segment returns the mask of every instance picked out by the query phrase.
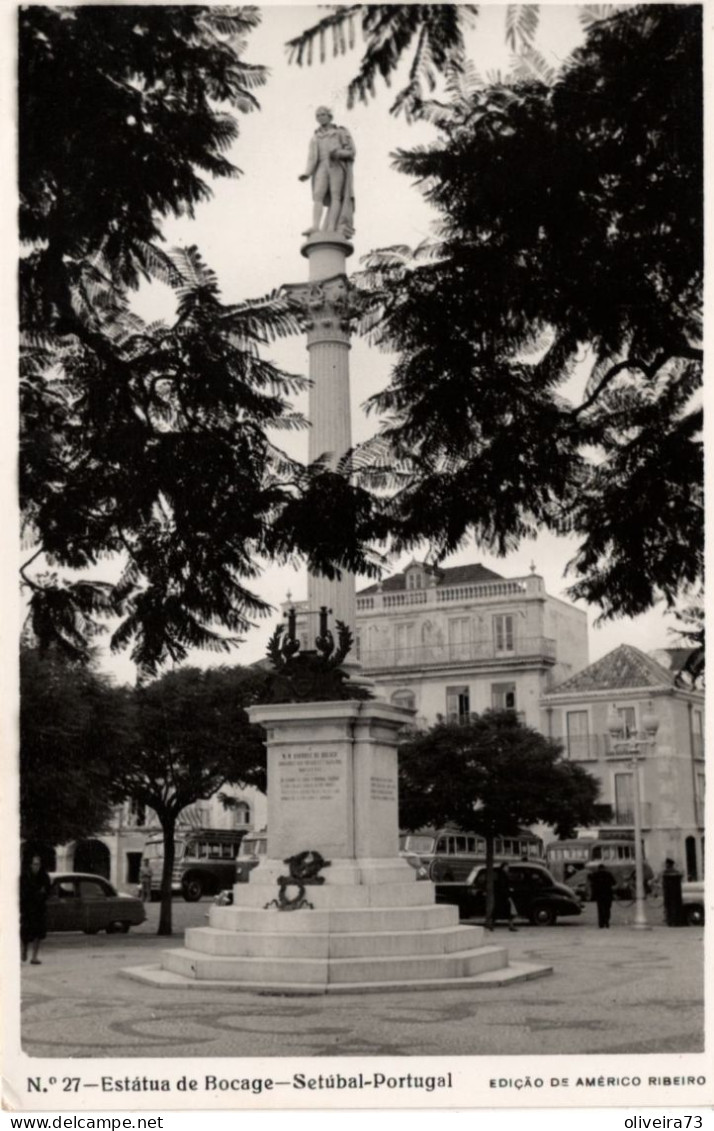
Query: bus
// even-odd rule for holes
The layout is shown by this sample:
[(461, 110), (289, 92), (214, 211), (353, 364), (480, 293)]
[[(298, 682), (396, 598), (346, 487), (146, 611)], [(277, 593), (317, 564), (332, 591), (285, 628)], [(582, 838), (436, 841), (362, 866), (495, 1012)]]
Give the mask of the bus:
[[(172, 891), (190, 902), (198, 901), (203, 895), (215, 895), (221, 891), (232, 887), (235, 881), (236, 861), (240, 845), (247, 830), (220, 830), (205, 828), (178, 831), (175, 836), (175, 858), (172, 877)], [(160, 898), (164, 858), (164, 837), (160, 834), (148, 838), (143, 848), (142, 865), (148, 861), (151, 872), (151, 900)]]
[(236, 883), (249, 883), (250, 873), (267, 855), (267, 828), (253, 832), (248, 833), (241, 844), (236, 863)]
[[(430, 879), (436, 882), (460, 882), (468, 876), (475, 864), (484, 863), (486, 859), (486, 842), (482, 837), (453, 828), (446, 827), (441, 829), (427, 828), (413, 833), (407, 832), (400, 834), (399, 852), (417, 872), (417, 879)], [(497, 863), (521, 861), (543, 862), (543, 840), (527, 830), (521, 830), (517, 835), (497, 837), (494, 844), (494, 856)]]
[[(633, 897), (635, 884), (635, 838), (621, 835), (615, 836), (584, 837), (550, 842), (546, 848), (546, 863), (554, 878), (565, 883), (585, 900), (593, 899), (588, 876), (602, 863), (616, 880), (615, 896), (622, 898)], [(650, 885), (653, 878), (653, 870), (645, 860), (643, 870), (646, 890)]]

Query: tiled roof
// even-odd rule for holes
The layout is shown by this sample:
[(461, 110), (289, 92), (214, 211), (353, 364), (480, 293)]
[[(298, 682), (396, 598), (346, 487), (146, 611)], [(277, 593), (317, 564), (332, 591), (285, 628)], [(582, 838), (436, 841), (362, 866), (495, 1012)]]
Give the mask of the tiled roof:
[[(503, 580), (502, 576), (477, 563), (468, 565), (444, 568), (424, 567), (425, 571), (436, 575), (436, 588), (449, 587), (457, 585), (479, 583), (491, 580)], [(406, 589), (406, 570), (385, 579), (381, 582), (381, 591), (392, 592)], [(369, 595), (380, 591), (380, 584), (373, 584), (358, 592), (358, 596)]]
[(586, 692), (648, 688), (674, 686), (674, 675), (655, 660), (631, 645), (622, 645), (551, 690), (549, 695), (567, 692)]

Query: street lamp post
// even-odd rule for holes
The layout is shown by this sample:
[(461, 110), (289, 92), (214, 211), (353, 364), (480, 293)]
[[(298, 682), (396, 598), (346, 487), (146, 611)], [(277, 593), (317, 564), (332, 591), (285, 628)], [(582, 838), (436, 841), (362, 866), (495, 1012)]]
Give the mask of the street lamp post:
[(645, 756), (646, 747), (654, 746), (659, 722), (654, 714), (645, 714), (642, 719), (642, 732), (631, 732), (625, 725), (623, 737), (623, 721), (614, 708), (608, 715), (608, 728), (615, 751), (626, 751), (631, 758), (633, 782), (633, 808), (635, 847), (635, 912), (633, 928), (643, 930), (649, 929), (645, 903), (644, 866), (642, 842), (642, 829), (638, 766), (639, 758)]

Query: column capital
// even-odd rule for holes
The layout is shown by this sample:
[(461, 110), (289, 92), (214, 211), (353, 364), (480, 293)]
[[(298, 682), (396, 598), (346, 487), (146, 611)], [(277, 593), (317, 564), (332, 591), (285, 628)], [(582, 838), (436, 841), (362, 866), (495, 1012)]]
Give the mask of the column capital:
[(353, 287), (345, 274), (338, 274), (319, 281), (283, 285), (282, 289), (291, 303), (300, 308), (305, 316), (308, 335), (308, 347), (325, 340), (348, 344), (352, 321), (361, 314), (368, 299)]

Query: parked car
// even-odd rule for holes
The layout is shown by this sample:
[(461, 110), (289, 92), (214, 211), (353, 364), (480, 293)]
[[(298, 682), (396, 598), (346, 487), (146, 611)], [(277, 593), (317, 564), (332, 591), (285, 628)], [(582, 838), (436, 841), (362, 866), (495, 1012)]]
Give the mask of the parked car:
[(131, 926), (142, 924), (146, 918), (143, 902), (133, 896), (118, 893), (104, 877), (91, 873), (50, 873), (51, 886), (47, 904), (47, 931), (83, 931), (88, 934), (94, 934), (101, 930), (111, 933), (127, 933)]
[(704, 881), (685, 881), (682, 885), (682, 901), (684, 917), (687, 924), (693, 926), (700, 926), (704, 924), (705, 919), (704, 896)]
[[(573, 891), (564, 884), (556, 882), (544, 866), (533, 863), (520, 862), (509, 866), (513, 902), (518, 916), (526, 919), (535, 925), (553, 925), (559, 916), (576, 916), (582, 913), (581, 904)], [(437, 882), (435, 886), (437, 903), (455, 904), (459, 909), (460, 918), (484, 918), (486, 913), (486, 866), (482, 864), (475, 867), (464, 882)]]

